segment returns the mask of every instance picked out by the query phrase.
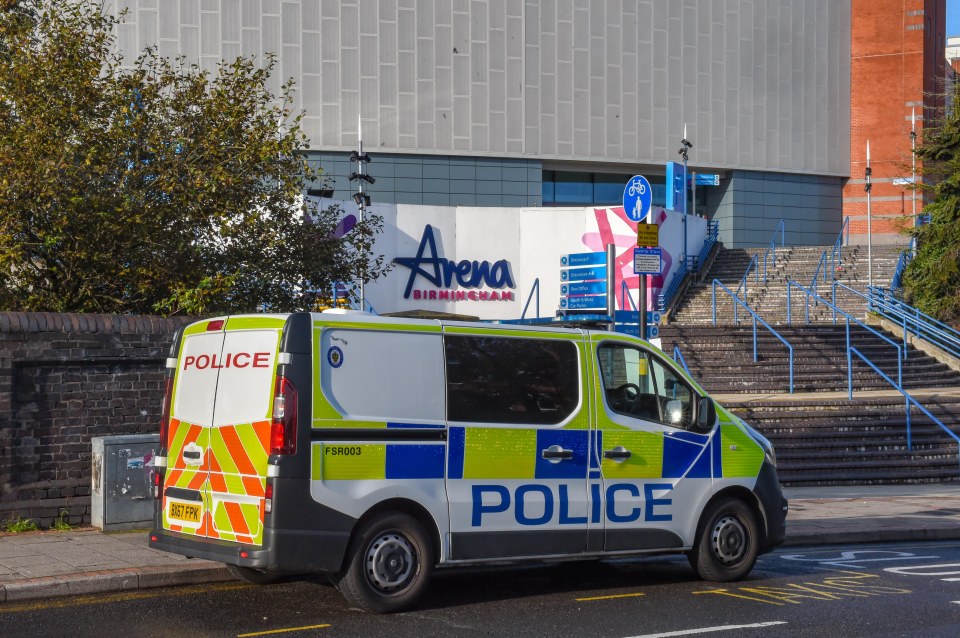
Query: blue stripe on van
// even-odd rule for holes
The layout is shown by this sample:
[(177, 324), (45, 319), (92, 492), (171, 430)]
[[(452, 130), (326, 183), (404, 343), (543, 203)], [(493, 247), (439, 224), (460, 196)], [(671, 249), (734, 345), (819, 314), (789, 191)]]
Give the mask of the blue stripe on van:
[(464, 466), (465, 434), (465, 428), (461, 427), (450, 427), (448, 431), (447, 447), (448, 451), (448, 464), (447, 475), (449, 479), (462, 479)]
[(711, 444), (713, 463), (713, 478), (718, 479), (723, 477), (723, 473), (721, 441), (721, 437), (719, 427), (713, 433)]
[(411, 445), (389, 444), (386, 448), (385, 479), (442, 479), (444, 475), (444, 445)]
[(685, 476), (698, 456), (703, 450), (703, 446), (682, 440), (678, 440), (671, 436), (664, 436), (662, 471), (662, 478), (680, 478)]
[[(538, 430), (537, 435), (535, 475), (535, 479), (571, 479), (578, 478), (582, 479), (587, 477), (589, 432), (574, 430)], [(554, 462), (542, 458), (541, 452), (554, 445), (573, 451), (573, 458)]]

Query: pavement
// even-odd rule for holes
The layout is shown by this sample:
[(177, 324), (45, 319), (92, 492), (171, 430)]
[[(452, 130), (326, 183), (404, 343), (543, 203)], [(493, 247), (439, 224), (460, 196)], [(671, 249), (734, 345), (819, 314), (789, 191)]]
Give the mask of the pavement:
[[(87, 529), (0, 534), (0, 603), (72, 595), (87, 595), (171, 586), (194, 585), (233, 580), (220, 563), (184, 557), (149, 548), (146, 531), (106, 533), (91, 528)], [(960, 485), (928, 485), (789, 488), (785, 490), (790, 506), (787, 522), (786, 545), (815, 545), (960, 539)]]

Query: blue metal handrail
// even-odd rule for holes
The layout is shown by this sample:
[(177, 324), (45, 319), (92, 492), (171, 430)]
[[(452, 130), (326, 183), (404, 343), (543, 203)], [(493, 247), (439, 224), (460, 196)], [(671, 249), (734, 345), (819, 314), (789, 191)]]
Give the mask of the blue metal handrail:
[[(911, 415), (910, 407), (912, 403), (916, 407), (957, 442), (960, 446), (960, 437), (922, 405), (913, 398), (900, 384), (893, 381), (856, 348), (850, 345), (849, 324), (848, 320), (847, 327), (848, 361), (848, 399), (853, 400), (852, 379), (852, 354), (855, 354), (880, 376), (904, 396), (906, 407), (906, 421), (908, 450), (912, 450)], [(958, 454), (960, 454), (960, 447), (958, 447)]]
[(908, 336), (912, 335), (928, 342), (955, 357), (960, 358), (960, 332), (896, 298), (890, 292), (878, 287), (868, 288), (870, 306), (872, 310), (902, 326), (904, 347), (906, 347)]
[(810, 289), (816, 294), (817, 286), (822, 268), (824, 270), (823, 275), (823, 281), (827, 282), (826, 272), (824, 268), (827, 262), (827, 251), (822, 251), (820, 260), (819, 261), (813, 277), (810, 284)]
[(902, 278), (907, 266), (912, 258), (912, 253), (909, 249), (901, 252), (898, 258), (894, 274), (891, 281), (890, 289), (894, 291), (899, 290), (902, 286)]
[(787, 347), (789, 352), (789, 391), (792, 395), (794, 388), (794, 351), (793, 346), (755, 312), (749, 305), (718, 280), (714, 278), (712, 288), (712, 320), (714, 327), (716, 323), (716, 292), (718, 286), (730, 296), (734, 303), (734, 321), (738, 324), (737, 307), (742, 306), (753, 317), (753, 359), (755, 363), (758, 359), (757, 321), (759, 321), (764, 327)]
[[(831, 279), (836, 280), (836, 273), (842, 266), (843, 259), (842, 256), (842, 246), (849, 244), (849, 216), (843, 222), (840, 231), (831, 251), (831, 265), (833, 274)], [(844, 242), (844, 233), (845, 229), (847, 233), (846, 240)]]
[(823, 304), (834, 310), (834, 324), (838, 313), (842, 315), (849, 321), (853, 321), (874, 335), (890, 344), (897, 352), (897, 381), (902, 384), (903, 350), (900, 345), (884, 335), (818, 295), (814, 291), (804, 287), (795, 281), (787, 279), (787, 321), (788, 325), (792, 324), (792, 315), (791, 288), (796, 288), (806, 294), (806, 322), (809, 323), (809, 306), (811, 297), (817, 303)]
[(636, 303), (635, 303), (627, 285), (627, 281), (621, 281), (620, 300), (620, 307), (623, 311), (628, 309), (626, 302), (629, 301), (630, 306), (635, 312), (638, 308)]
[(747, 299), (748, 277), (751, 269), (755, 266), (757, 266), (754, 272), (755, 274), (755, 283), (759, 283), (759, 263), (757, 254), (753, 256), (741, 279), (735, 294), (739, 296), (741, 289), (743, 289), (743, 296), (742, 298), (745, 302)]
[(687, 274), (687, 268), (681, 263), (672, 276), (667, 286), (662, 289), (658, 296), (657, 307), (662, 312), (666, 310), (666, 306), (669, 301), (677, 291), (684, 278)]
[[(871, 297), (839, 281), (834, 281), (832, 285), (832, 303), (836, 306), (836, 293), (837, 287), (842, 288), (853, 294), (862, 298), (867, 301), (868, 308), (872, 309), (873, 303)], [(907, 332), (905, 327), (904, 329), (902, 349), (903, 347), (903, 356), (905, 360), (908, 359), (908, 353)], [(836, 323), (836, 310), (833, 311), (834, 323)]]
[(673, 351), (673, 357), (674, 361), (680, 364), (688, 375), (693, 376), (679, 348), (679, 346), (675, 345)]
[(785, 224), (784, 219), (781, 219), (774, 231), (768, 247), (764, 254), (764, 284), (767, 280), (767, 265), (768, 257), (772, 257), (772, 263), (773, 267), (776, 267), (776, 235), (779, 230), (781, 237), (780, 241), (781, 251), (784, 247), (785, 229)]
[(684, 263), (675, 271), (670, 280), (658, 296), (657, 307), (659, 311), (664, 312), (667, 306), (674, 296), (688, 273), (698, 271), (718, 239), (718, 222), (710, 219), (707, 223), (707, 234), (700, 252), (696, 257), (687, 256)]
[(527, 310), (535, 293), (536, 296), (536, 307), (535, 305), (537, 319), (540, 317), (539, 288), (540, 282), (539, 278), (535, 278), (534, 283), (529, 294), (520, 319), (524, 321)]
[(708, 220), (707, 233), (703, 246), (698, 256), (694, 258), (690, 269), (693, 271), (698, 271), (706, 259), (718, 239), (719, 229), (719, 223), (715, 220)]

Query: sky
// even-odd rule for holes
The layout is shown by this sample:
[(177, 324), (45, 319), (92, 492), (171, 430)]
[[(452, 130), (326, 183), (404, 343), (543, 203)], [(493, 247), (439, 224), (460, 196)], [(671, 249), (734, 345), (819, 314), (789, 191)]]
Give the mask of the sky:
[(955, 36), (960, 36), (960, 0), (946, 0), (947, 14), (946, 32), (948, 37)]

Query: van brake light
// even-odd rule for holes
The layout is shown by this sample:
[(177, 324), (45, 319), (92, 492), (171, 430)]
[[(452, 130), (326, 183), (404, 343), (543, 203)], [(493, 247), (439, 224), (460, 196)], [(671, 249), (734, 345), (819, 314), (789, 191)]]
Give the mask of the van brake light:
[(270, 454), (296, 454), (297, 420), (297, 393), (295, 388), (289, 380), (282, 376), (277, 378), (275, 388), (270, 440)]

